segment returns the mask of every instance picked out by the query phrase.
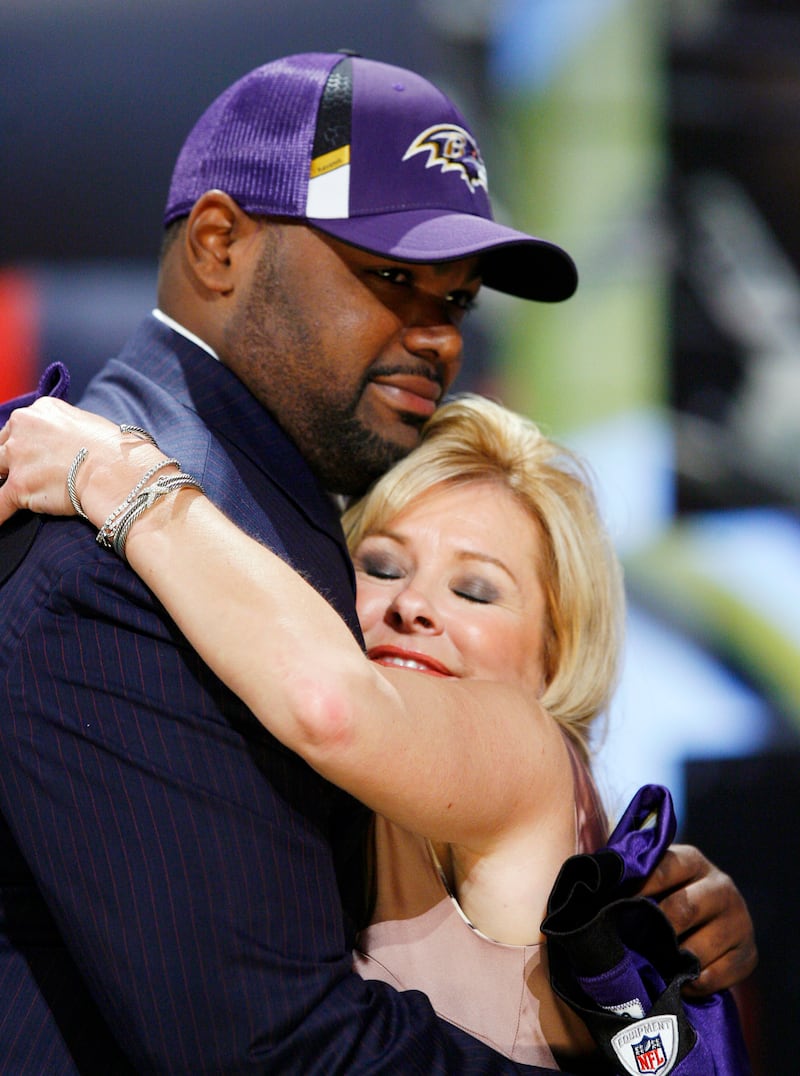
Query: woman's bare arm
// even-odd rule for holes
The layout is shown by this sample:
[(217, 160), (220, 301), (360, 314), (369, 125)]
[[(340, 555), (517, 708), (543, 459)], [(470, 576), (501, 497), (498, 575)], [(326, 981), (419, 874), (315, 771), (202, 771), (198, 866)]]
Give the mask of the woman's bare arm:
[[(543, 797), (561, 794), (554, 786), (556, 768), (543, 764), (553, 750), (553, 729), (536, 709), (532, 713), (540, 734), (524, 738), (541, 753), (529, 763), (505, 725), (498, 731), (496, 714), (503, 713), (499, 685), (455, 684), (451, 707), (439, 710), (436, 682), (412, 672), (371, 667), (335, 613), (303, 583), (300, 601), (320, 612), (335, 632), (344, 632), (343, 646), (356, 683), (362, 675), (369, 675), (369, 689), (395, 710), (399, 724), (388, 727), (386, 740), (372, 725), (371, 762), (355, 768), (353, 792), (374, 808), (437, 840), (482, 844), (484, 823), (499, 830), (517, 812), (526, 813), (514, 800), (513, 787), (532, 788), (531, 768), (535, 763), (545, 773), (539, 786)], [(0, 524), (19, 508), (59, 515), (73, 514), (64, 482), (67, 470), (78, 449), (91, 440), (96, 448), (93, 481), (79, 473), (79, 489), (98, 526), (110, 506), (118, 503), (158, 456), (151, 446), (131, 439), (121, 444), (116, 426), (48, 399), (24, 410), (19, 410), (0, 432), (0, 480), (13, 462), (13, 471), (0, 489)], [(658, 898), (673, 926), (706, 970), (696, 985), (699, 993), (728, 987), (748, 976), (758, 963), (754, 934), (747, 906), (732, 880), (692, 847), (673, 846), (643, 890)], [(175, 516), (184, 527), (193, 513), (187, 540), (169, 555), (182, 569), (208, 506), (189, 490), (153, 507), (149, 530), (164, 539), (162, 521)], [(307, 714), (302, 717), (309, 726), (302, 735), (311, 753), (327, 754), (329, 742), (348, 742), (349, 717), (337, 728), (334, 712), (323, 709), (323, 725), (315, 731)], [(263, 632), (266, 619), (250, 591), (243, 612), (249, 628), (228, 613), (226, 646), (241, 652), (238, 642)], [(196, 642), (215, 660), (207, 627), (225, 604), (227, 589), (200, 608)], [(215, 521), (204, 536), (211, 557), (218, 557), (221, 547), (231, 562), (237, 559), (223, 540), (231, 525)], [(317, 659), (310, 636), (302, 632), (295, 638), (304, 676), (309, 679)], [(201, 557), (178, 585), (178, 603), (209, 573)], [(412, 738), (422, 746), (415, 783), (408, 777), (406, 752), (414, 746), (402, 741)], [(293, 597), (277, 604), (275, 635), (290, 619)], [(465, 717), (474, 704), (471, 734), (465, 735)], [(265, 635), (266, 661), (271, 661), (270, 635)], [(147, 556), (145, 531), (140, 532), (143, 561)], [(480, 763), (489, 757), (493, 774), (487, 774)], [(420, 731), (412, 722), (412, 710), (422, 718)], [(131, 557), (137, 544), (134, 531), (127, 551)], [(510, 698), (505, 718), (519, 704)], [(452, 750), (444, 743), (456, 728)], [(392, 804), (391, 784), (397, 784), (396, 804)], [(473, 817), (474, 803), (480, 804), (480, 818)], [(154, 564), (152, 574), (163, 573), (163, 565)], [(341, 709), (343, 696), (338, 696), (333, 709)], [(402, 806), (412, 788), (413, 803)], [(237, 567), (242, 572), (248, 559), (246, 554)], [(514, 778), (524, 768), (524, 780)]]
[[(478, 853), (549, 807), (563, 792), (568, 765), (556, 723), (513, 688), (501, 684), (433, 678), (412, 671), (381, 668), (368, 661), (341, 618), (316, 591), (278, 557), (239, 530), (200, 492), (188, 489), (155, 502), (131, 527), (125, 552), (131, 566), (164, 605), (194, 648), (272, 733), (325, 776), (397, 823), (438, 840), (466, 844)], [(45, 400), (14, 414), (0, 437), (0, 469), (12, 468), (9, 480), (0, 490), (0, 522), (17, 506), (57, 514), (73, 513), (65, 488), (66, 472), (80, 446), (90, 450), (75, 479), (85, 513), (98, 528), (152, 464), (164, 457), (153, 445), (121, 436), (113, 424), (54, 400)]]

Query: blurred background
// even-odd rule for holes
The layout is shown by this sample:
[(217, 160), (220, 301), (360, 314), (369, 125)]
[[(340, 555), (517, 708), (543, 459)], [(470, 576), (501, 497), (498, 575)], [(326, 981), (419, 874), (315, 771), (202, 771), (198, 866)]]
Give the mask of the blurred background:
[(73, 401), (98, 365), (115, 352), (154, 300), (161, 211), (175, 154), (196, 117), (219, 91), (254, 66), (289, 52), (346, 48), (421, 71), (456, 98), (479, 136), (497, 217), (566, 245), (577, 261), (582, 281), (575, 299), (549, 308), (484, 292), (468, 332), (466, 365), (458, 388), (489, 392), (590, 457), (606, 517), (625, 565), (630, 605), (625, 670), (606, 730), (598, 739), (598, 776), (613, 814), (644, 781), (667, 783), (674, 792), (682, 839), (696, 843), (739, 883), (754, 915), (761, 954), (760, 969), (739, 995), (757, 1072), (777, 1076), (798, 1071), (789, 1045), (800, 1008), (800, 948), (790, 903), (800, 884), (795, 830), (800, 810), (800, 232), (800, 0), (328, 0), (58, 0), (0, 0), (0, 399), (31, 389), (47, 362), (60, 358), (73, 372)]

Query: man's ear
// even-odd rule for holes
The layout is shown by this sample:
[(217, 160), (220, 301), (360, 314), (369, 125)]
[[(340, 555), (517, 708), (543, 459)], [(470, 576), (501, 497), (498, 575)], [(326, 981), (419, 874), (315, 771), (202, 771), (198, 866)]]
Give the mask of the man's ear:
[(218, 190), (210, 190), (202, 195), (195, 203), (188, 217), (185, 235), (185, 253), (189, 268), (199, 284), (213, 292), (229, 295), (234, 289), (238, 274), (240, 250), (249, 246), (249, 242), (260, 229), (258, 221), (246, 214), (228, 194)]

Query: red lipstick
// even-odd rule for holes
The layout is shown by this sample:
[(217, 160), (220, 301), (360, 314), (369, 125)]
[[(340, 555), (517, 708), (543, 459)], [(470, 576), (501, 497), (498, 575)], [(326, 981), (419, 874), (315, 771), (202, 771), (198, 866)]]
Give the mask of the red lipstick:
[(455, 674), (439, 662), (424, 654), (389, 645), (379, 645), (369, 649), (367, 653), (368, 658), (376, 663), (387, 667), (408, 668), (430, 675), (453, 678)]

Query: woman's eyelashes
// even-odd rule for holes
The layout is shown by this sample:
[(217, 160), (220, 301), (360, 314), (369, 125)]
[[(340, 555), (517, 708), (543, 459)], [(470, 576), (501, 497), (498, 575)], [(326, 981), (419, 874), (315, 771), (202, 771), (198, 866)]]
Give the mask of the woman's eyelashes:
[[(378, 581), (400, 581), (417, 577), (417, 564), (400, 545), (383, 538), (373, 536), (365, 540), (354, 557), (355, 569), (365, 576)], [(503, 591), (497, 581), (491, 578), (493, 571), (480, 565), (473, 567), (462, 564), (452, 566), (451, 570), (442, 564), (438, 572), (439, 585), (435, 589), (445, 588), (458, 599), (471, 603), (488, 605), (502, 601)], [(430, 577), (427, 584), (418, 579), (416, 585), (431, 585)]]
[(361, 552), (356, 559), (356, 566), (359, 571), (372, 578), (388, 580), (402, 578), (404, 573), (402, 566), (398, 563), (397, 558), (386, 552), (372, 551), (370, 552)]
[[(407, 577), (409, 573), (408, 567), (402, 563), (398, 556), (388, 551), (372, 549), (359, 552), (355, 559), (355, 565), (357, 570), (372, 579), (390, 581), (401, 580)], [(456, 597), (475, 604), (492, 604), (500, 600), (501, 594), (496, 584), (487, 578), (472, 574), (466, 575), (459, 575), (447, 581), (448, 588)]]
[(472, 577), (459, 580), (451, 584), (451, 590), (459, 597), (476, 604), (491, 604), (497, 601), (500, 595), (496, 586), (488, 580), (477, 577)]

